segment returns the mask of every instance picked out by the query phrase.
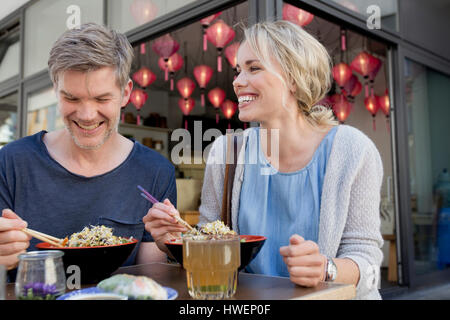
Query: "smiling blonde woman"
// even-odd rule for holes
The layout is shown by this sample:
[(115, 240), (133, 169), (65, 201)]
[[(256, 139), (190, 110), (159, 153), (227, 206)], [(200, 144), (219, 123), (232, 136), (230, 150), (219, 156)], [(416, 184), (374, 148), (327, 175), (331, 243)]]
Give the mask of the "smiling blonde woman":
[[(237, 53), (237, 77), (232, 84), (239, 101), (239, 117), (241, 121), (259, 122), (260, 127), (248, 129), (238, 136), (237, 161), (231, 195), (231, 227), (240, 234), (264, 235), (267, 239), (259, 254), (246, 268), (247, 272), (289, 277), (296, 284), (309, 287), (315, 286), (321, 281), (333, 281), (356, 285), (356, 299), (381, 299), (377, 288), (379, 269), (382, 259), (379, 208), (383, 170), (379, 153), (372, 141), (358, 129), (337, 124), (330, 109), (317, 105), (331, 87), (330, 58), (325, 48), (313, 37), (296, 25), (285, 21), (258, 23), (245, 30), (245, 37)], [(222, 136), (214, 141), (210, 151), (205, 173), (200, 208), (200, 225), (220, 219), (224, 189), (226, 138)], [(150, 209), (146, 226), (152, 234), (161, 250), (167, 251), (162, 242), (171, 230), (173, 206), (161, 205)], [(279, 137), (277, 157), (272, 155), (274, 134)], [(262, 174), (269, 167), (271, 174)]]

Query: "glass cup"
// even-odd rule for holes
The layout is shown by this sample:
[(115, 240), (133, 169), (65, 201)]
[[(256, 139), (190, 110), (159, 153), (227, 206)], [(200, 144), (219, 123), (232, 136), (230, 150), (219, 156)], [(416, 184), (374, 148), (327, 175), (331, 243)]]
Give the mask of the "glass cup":
[(47, 251), (34, 251), (25, 253), (19, 255), (19, 263), (16, 280), (15, 289), (15, 294), (18, 299), (31, 300), (52, 300), (65, 293), (66, 284), (66, 280), (62, 258), (64, 254), (63, 251), (53, 250)]
[(239, 235), (214, 236), (205, 236), (187, 236), (183, 237), (183, 266), (187, 274), (187, 284), (189, 295), (195, 299), (224, 299), (232, 297), (236, 293), (238, 269), (240, 265), (240, 239)]
[(6, 294), (6, 268), (4, 265), (0, 265), (0, 300), (5, 300)]

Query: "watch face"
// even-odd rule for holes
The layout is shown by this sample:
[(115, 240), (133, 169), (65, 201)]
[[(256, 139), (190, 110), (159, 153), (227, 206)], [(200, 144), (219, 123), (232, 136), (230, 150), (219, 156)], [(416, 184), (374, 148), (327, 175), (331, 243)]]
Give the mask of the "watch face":
[(327, 269), (327, 281), (333, 281), (336, 279), (337, 273), (337, 268), (335, 264), (331, 258), (329, 260), (328, 258)]

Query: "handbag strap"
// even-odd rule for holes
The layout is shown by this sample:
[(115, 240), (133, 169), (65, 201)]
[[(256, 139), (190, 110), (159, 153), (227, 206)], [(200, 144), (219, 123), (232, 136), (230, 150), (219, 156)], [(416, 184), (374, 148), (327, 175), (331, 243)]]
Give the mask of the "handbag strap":
[[(231, 134), (227, 134), (227, 139), (226, 162), (225, 173), (223, 191), (222, 206), (221, 219), (224, 223), (226, 225), (232, 229), (231, 216), (231, 209), (232, 193), (236, 167), (237, 163), (237, 137)], [(233, 155), (234, 157), (232, 162), (230, 161), (232, 147), (233, 149)]]

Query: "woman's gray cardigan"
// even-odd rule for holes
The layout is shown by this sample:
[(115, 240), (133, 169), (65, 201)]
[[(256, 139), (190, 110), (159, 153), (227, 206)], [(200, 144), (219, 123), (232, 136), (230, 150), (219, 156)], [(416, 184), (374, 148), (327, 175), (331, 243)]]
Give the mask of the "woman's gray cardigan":
[[(381, 299), (378, 289), (380, 270), (383, 254), (381, 250), (383, 240), (380, 230), (380, 192), (383, 174), (383, 167), (379, 153), (373, 142), (363, 133), (357, 129), (346, 125), (340, 125), (335, 136), (326, 169), (321, 200), (318, 245), (322, 254), (331, 257), (351, 259), (359, 266), (360, 278), (356, 288), (356, 299)], [(225, 165), (226, 143), (225, 135), (215, 140), (210, 149), (206, 166), (201, 198), (199, 225), (220, 219)], [(239, 233), (238, 223), (239, 201), (244, 172), (245, 143), (256, 143), (248, 140), (250, 128), (241, 133), (240, 144), (238, 148), (238, 163), (236, 167), (232, 196), (232, 228)]]

